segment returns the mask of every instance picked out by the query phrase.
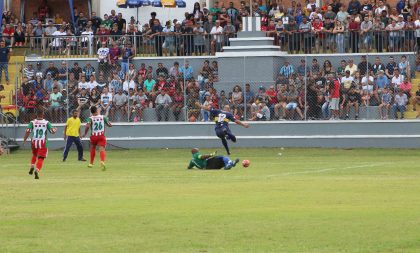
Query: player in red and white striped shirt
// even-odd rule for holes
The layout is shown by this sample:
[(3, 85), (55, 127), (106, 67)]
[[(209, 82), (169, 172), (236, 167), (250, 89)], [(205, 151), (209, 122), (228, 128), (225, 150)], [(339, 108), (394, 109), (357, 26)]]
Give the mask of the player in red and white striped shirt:
[(42, 110), (38, 110), (36, 119), (30, 122), (26, 130), (23, 140), (23, 145), (25, 145), (27, 139), (32, 132), (31, 142), (32, 152), (31, 166), (29, 173), (31, 175), (35, 172), (35, 179), (39, 179), (39, 173), (43, 165), (44, 160), (48, 154), (48, 140), (47, 136), (48, 132), (52, 133), (52, 134), (56, 133), (57, 129), (53, 127), (50, 122), (44, 119), (44, 113)]
[(88, 120), (83, 137), (87, 135), (89, 129), (91, 129), (90, 144), (91, 142), (90, 153), (90, 162), (88, 167), (93, 167), (93, 163), (95, 158), (96, 152), (96, 146), (99, 146), (100, 154), (101, 165), (103, 170), (106, 170), (105, 163), (105, 158), (106, 154), (105, 150), (106, 144), (105, 129), (105, 125), (112, 128), (112, 126), (107, 117), (100, 115), (97, 107), (92, 105), (91, 110), (92, 116)]

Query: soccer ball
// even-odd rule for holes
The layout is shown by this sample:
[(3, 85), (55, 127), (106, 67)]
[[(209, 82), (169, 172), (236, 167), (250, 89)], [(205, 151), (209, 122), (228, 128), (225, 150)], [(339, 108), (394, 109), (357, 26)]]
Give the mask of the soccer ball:
[(250, 163), (250, 161), (248, 160), (243, 160), (242, 162), (242, 166), (245, 167), (249, 167)]

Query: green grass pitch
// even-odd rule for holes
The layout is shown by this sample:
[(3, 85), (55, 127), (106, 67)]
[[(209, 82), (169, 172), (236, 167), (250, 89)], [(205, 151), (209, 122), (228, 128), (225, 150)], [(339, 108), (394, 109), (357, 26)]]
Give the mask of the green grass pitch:
[(61, 152), (51, 151), (38, 182), (27, 174), (30, 152), (23, 151), (0, 157), (0, 252), (54, 252), (99, 252), (103, 253), (128, 252), (230, 252), (420, 252), (420, 156), (418, 150), (407, 150), (357, 149), (351, 150), (329, 149), (233, 149), (233, 158), (250, 159), (250, 168), (237, 167), (229, 171), (203, 171), (186, 169), (190, 156), (190, 151), (185, 149), (153, 150), (107, 151), (107, 171), (102, 172), (97, 162), (92, 170), (87, 168), (87, 163), (76, 162), (76, 153), (73, 149), (67, 162), (61, 162)]

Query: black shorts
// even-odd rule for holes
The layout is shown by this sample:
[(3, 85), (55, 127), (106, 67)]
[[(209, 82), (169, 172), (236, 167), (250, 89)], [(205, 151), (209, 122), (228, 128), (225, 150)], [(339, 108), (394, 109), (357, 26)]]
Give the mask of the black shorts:
[(207, 159), (207, 164), (206, 169), (210, 170), (211, 169), (220, 169), (224, 168), (225, 164), (224, 165), (223, 157), (221, 156), (217, 156)]

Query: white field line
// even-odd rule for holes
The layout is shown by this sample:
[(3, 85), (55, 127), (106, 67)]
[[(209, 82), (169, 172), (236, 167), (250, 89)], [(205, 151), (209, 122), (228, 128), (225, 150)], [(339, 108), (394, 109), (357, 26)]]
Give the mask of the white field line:
[(301, 174), (321, 173), (338, 170), (345, 170), (361, 168), (375, 167), (376, 166), (389, 164), (391, 163), (376, 163), (372, 164), (356, 165), (355, 166), (341, 167), (328, 168), (316, 170), (311, 170), (292, 172), (290, 172), (275, 174), (265, 176), (268, 178), (278, 176), (298, 175)]

